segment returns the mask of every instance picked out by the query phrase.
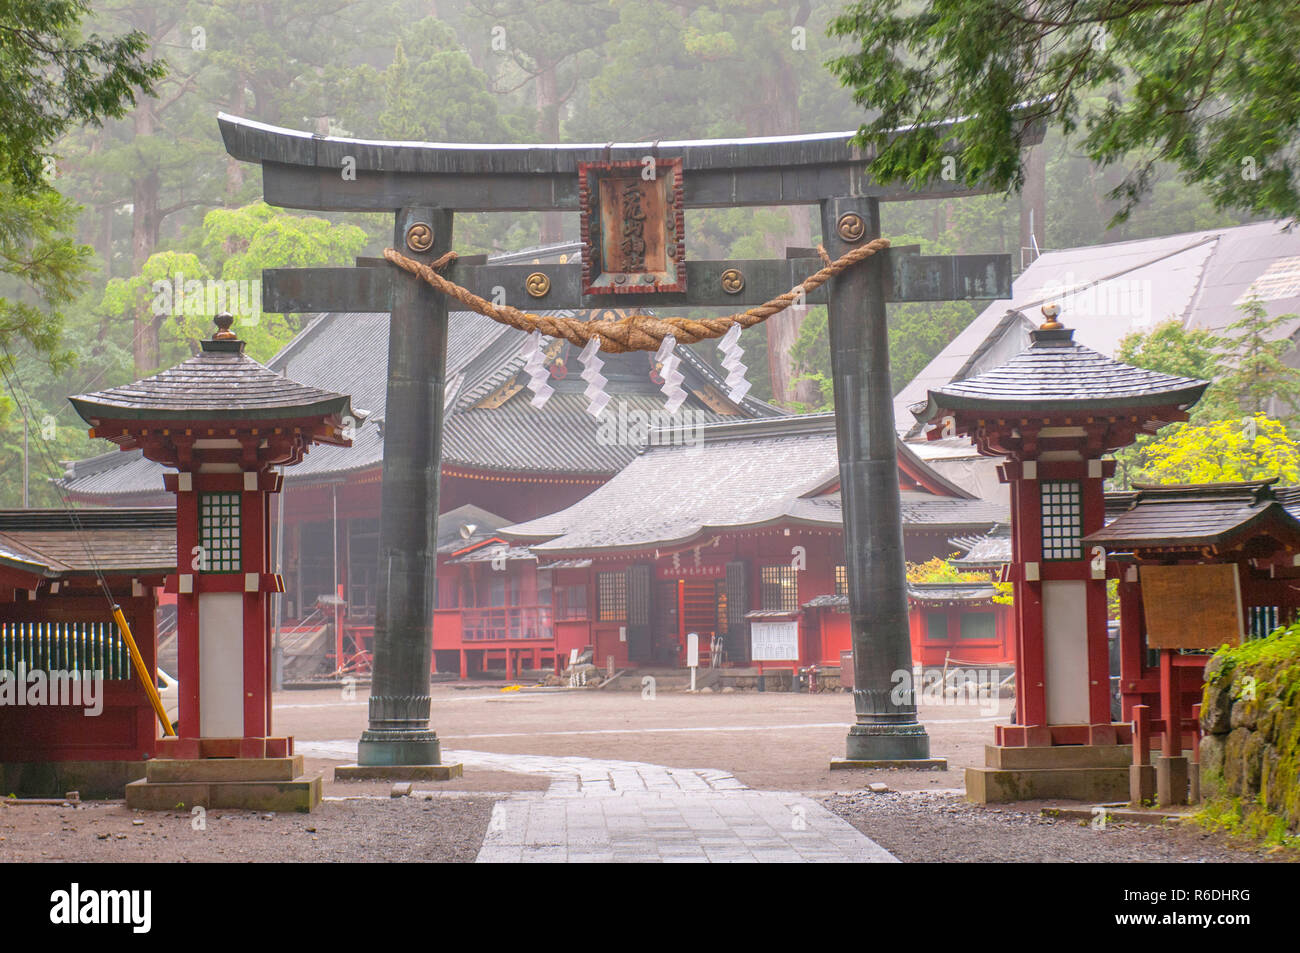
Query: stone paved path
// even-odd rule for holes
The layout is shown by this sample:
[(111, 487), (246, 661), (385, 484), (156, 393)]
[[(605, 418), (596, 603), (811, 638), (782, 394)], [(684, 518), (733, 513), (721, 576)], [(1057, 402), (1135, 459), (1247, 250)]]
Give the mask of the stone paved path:
[[(800, 794), (751, 790), (723, 770), (672, 768), (642, 763), (575, 757), (512, 755), (461, 750), (444, 752), (444, 758), (470, 767), (547, 776), (551, 783), (546, 793), (519, 793), (496, 803), (478, 862), (897, 862), (891, 854), (816, 802)], [(353, 758), (356, 741), (298, 743), (295, 752), (316, 757)]]

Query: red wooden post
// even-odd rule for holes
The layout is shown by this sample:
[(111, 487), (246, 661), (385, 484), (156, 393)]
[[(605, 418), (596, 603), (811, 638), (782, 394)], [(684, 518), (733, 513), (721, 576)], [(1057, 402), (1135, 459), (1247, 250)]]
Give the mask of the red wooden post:
[(1134, 705), (1132, 709), (1133, 717), (1133, 765), (1146, 767), (1150, 761), (1150, 710), (1148, 705)]
[(1161, 716), (1164, 723), (1164, 730), (1162, 744), (1162, 754), (1167, 757), (1179, 757), (1182, 753), (1181, 716), (1179, 687), (1180, 683), (1178, 668), (1174, 665), (1176, 649), (1162, 649), (1160, 655), (1160, 672)]

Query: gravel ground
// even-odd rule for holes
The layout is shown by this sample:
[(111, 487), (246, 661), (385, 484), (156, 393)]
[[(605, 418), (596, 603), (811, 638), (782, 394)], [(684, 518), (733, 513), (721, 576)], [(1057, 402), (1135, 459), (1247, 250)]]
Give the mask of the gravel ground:
[(1228, 845), (1223, 837), (1186, 824), (1159, 825), (1109, 822), (1103, 830), (1093, 829), (1087, 821), (1045, 818), (1035, 808), (1027, 811), (1023, 805), (998, 807), (973, 805), (959, 795), (920, 791), (910, 792), (836, 794), (822, 798), (822, 803), (904, 862), (992, 862), (1005, 863), (1086, 862), (1122, 863), (1137, 862), (1254, 862), (1277, 859)]
[(420, 797), (329, 800), (312, 814), (274, 814), (214, 809), (207, 812), (205, 830), (193, 830), (194, 818), (187, 812), (131, 812), (121, 801), (87, 802), (78, 807), (16, 806), (0, 808), (0, 862), (304, 862), (392, 862), (396, 861), (473, 862), (481, 845), (492, 813), (493, 798), (439, 795)]

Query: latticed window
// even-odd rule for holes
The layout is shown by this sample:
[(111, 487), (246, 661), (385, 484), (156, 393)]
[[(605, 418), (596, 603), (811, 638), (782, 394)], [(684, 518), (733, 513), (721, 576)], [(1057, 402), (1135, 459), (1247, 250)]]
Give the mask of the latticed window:
[(762, 567), (760, 576), (761, 594), (761, 609), (766, 610), (776, 610), (794, 613), (799, 608), (797, 588), (797, 570), (788, 565)]
[(201, 571), (212, 573), (231, 573), (241, 571), (240, 520), (240, 497), (238, 493), (204, 493), (200, 499), (200, 542), (203, 552)]
[(627, 619), (627, 576), (625, 572), (606, 572), (597, 574), (598, 610), (599, 621), (623, 621)]
[(843, 565), (837, 565), (835, 568), (835, 595), (840, 596), (847, 595), (847, 568)]
[(945, 641), (949, 638), (948, 626), (949, 620), (947, 612), (927, 612), (925, 616), (926, 626), (926, 639), (932, 641)]
[(996, 624), (993, 612), (969, 612), (962, 615), (960, 621), (960, 638), (976, 640), (991, 640), (996, 638)]
[(1076, 560), (1082, 558), (1082, 546), (1081, 485), (1075, 481), (1061, 481), (1041, 483), (1042, 523), (1042, 551), (1044, 560)]

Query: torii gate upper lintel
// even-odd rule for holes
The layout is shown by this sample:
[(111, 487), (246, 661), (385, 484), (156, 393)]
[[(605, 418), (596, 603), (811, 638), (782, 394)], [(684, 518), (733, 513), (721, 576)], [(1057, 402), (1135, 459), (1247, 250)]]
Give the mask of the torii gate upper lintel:
[[(368, 141), (311, 135), (222, 114), (218, 122), (230, 156), (261, 163), (267, 203), (291, 209), (394, 212), (393, 248), (427, 264), (451, 251), (455, 211), (580, 211), (579, 163), (625, 163), (680, 158), (682, 208), (819, 204), (825, 251), (834, 258), (880, 235), (880, 201), (977, 195), (983, 190), (940, 180), (920, 190), (875, 184), (863, 173), (864, 159), (848, 132), (789, 137), (595, 145), (474, 145)], [(898, 247), (865, 259), (806, 298), (828, 308), (854, 665), (856, 721), (847, 738), (847, 762), (928, 761), (929, 739), (917, 718), (914, 698), (897, 703), (895, 672), (912, 671), (885, 302), (1009, 298), (1009, 255), (929, 257)], [(354, 268), (275, 269), (264, 272), (263, 309), (272, 313), (324, 311), (391, 312), (378, 594), (369, 725), (359, 742), (358, 765), (394, 769), (440, 765), (439, 742), (429, 727), (429, 683), (448, 298), (381, 259), (361, 259)], [(788, 290), (821, 265), (812, 250), (793, 250), (789, 260), (684, 261), (685, 290), (639, 294), (584, 294), (581, 264), (507, 265), (461, 258), (443, 274), (469, 289), (503, 288), (507, 300), (553, 310), (623, 306), (732, 308), (760, 303)], [(527, 278), (540, 272), (549, 280), (542, 296)], [(728, 269), (743, 274), (742, 288), (721, 280)]]

